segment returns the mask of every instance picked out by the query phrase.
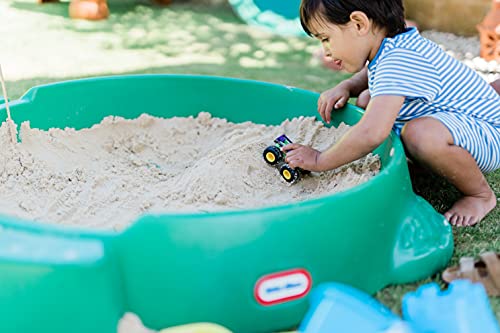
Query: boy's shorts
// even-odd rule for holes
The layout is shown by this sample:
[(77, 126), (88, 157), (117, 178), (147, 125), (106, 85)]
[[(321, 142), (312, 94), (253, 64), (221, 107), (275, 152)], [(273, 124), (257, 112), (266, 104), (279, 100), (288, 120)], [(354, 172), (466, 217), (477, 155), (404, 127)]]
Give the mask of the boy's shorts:
[(451, 133), (454, 141), (454, 144), (467, 150), (474, 158), (482, 172), (491, 172), (500, 167), (500, 127), (496, 127), (485, 121), (467, 115), (455, 113), (443, 113), (440, 112), (424, 116), (437, 119), (447, 127)]

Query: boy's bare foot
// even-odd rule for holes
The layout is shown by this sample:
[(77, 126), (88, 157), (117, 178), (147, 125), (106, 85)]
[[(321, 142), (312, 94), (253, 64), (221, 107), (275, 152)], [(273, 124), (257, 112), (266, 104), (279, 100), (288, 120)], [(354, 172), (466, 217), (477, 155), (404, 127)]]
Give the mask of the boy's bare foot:
[(476, 224), (482, 220), (496, 205), (497, 199), (493, 191), (491, 190), (488, 192), (479, 194), (475, 196), (465, 196), (456, 202), (444, 215), (447, 220), (453, 225), (458, 227), (465, 226), (471, 226)]

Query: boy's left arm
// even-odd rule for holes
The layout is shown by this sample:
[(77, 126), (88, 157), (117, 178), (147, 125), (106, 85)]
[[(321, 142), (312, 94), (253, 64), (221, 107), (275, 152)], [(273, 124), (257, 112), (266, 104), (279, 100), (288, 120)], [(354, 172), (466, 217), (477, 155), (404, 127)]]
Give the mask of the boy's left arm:
[(363, 116), (357, 124), (353, 126), (339, 141), (324, 152), (320, 152), (308, 146), (297, 144), (289, 144), (282, 149), (286, 152), (286, 162), (293, 168), (299, 167), (305, 170), (314, 171), (323, 171), (332, 170), (363, 157), (379, 146), (389, 135), (404, 101), (405, 96), (387, 95), (381, 95), (373, 98), (370, 102)]

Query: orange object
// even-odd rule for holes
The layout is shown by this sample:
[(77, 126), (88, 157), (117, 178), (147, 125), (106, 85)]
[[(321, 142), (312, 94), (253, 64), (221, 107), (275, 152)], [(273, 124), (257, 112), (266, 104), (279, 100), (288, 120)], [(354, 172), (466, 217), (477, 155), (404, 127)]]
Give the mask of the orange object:
[(106, 19), (109, 15), (109, 11), (106, 0), (72, 0), (69, 7), (69, 14), (71, 18), (76, 19), (97, 20)]
[(493, 0), (491, 9), (484, 19), (477, 27), (479, 31), (480, 35), (480, 41), (481, 45), (480, 54), (481, 57), (488, 61), (495, 60), (500, 61), (500, 0)]
[[(99, 20), (106, 19), (109, 15), (109, 9), (107, 4), (107, 0), (71, 0), (69, 8), (69, 14), (71, 18), (76, 19), (95, 20)], [(173, 0), (153, 0), (156, 4), (163, 5), (169, 5)], [(37, 0), (37, 2), (41, 4), (49, 2), (57, 2), (60, 0)]]

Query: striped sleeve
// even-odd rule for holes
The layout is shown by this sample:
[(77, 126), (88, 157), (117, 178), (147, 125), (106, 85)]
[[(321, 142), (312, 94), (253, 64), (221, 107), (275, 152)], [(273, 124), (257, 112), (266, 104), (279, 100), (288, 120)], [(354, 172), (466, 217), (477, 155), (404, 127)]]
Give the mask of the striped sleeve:
[(377, 65), (377, 70), (374, 79), (371, 93), (372, 97), (383, 95), (395, 95), (413, 98), (420, 98), (429, 101), (433, 100), (441, 91), (441, 80), (438, 72), (432, 63), (427, 59), (416, 51), (401, 48), (397, 48), (387, 52)]

